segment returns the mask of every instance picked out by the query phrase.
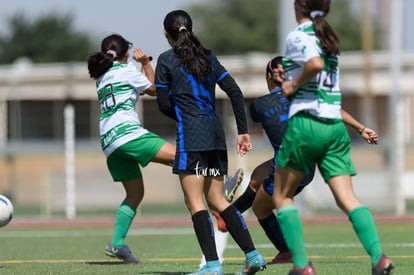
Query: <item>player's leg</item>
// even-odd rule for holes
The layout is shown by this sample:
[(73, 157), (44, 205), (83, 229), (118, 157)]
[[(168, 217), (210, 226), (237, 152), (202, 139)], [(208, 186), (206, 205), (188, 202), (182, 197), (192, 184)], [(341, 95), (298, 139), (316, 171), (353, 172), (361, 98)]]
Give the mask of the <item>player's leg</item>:
[[(228, 233), (227, 232), (225, 233), (216, 229), (214, 230), (217, 253), (220, 263), (222, 264), (224, 260), (224, 252), (226, 248), (227, 244), (228, 237)], [(200, 268), (201, 268), (206, 265), (206, 262), (205, 257), (203, 254), (201, 257), (200, 266), (199, 264)]]
[(271, 170), (273, 165), (273, 159), (264, 162), (257, 166), (253, 171), (250, 178), (249, 184), (244, 193), (232, 204), (242, 213), (244, 212), (252, 206), (256, 193), (256, 192), (260, 187)]
[[(224, 251), (226, 247), (228, 237), (226, 224), (224, 220), (218, 212), (210, 209), (210, 211), (216, 220), (215, 237), (217, 252), (219, 259), (220, 263), (223, 263), (223, 257)], [(237, 169), (233, 176), (226, 175), (224, 183), (224, 193), (227, 201), (231, 202), (235, 196), (238, 188), (243, 180), (244, 171), (240, 168), (241, 169)], [(204, 254), (202, 255), (200, 267), (203, 267), (206, 263)]]
[[(227, 200), (227, 201), (231, 203), (235, 196), (238, 188), (242, 182), (243, 180), (244, 172), (242, 168), (236, 170), (235, 174), (232, 176), (227, 175), (225, 178), (224, 185), (224, 194)], [(218, 212), (213, 210), (210, 210), (212, 214), (215, 218), (217, 222), (217, 230), (223, 233), (226, 233), (227, 231), (226, 223), (225, 222)]]
[[(269, 170), (271, 172), (273, 160), (269, 160), (259, 165), (254, 169), (250, 178), (249, 184), (243, 194), (232, 203), (240, 213), (243, 213), (251, 207), (256, 195), (256, 192), (262, 184), (265, 179), (269, 174)], [(212, 211), (212, 213), (216, 219), (219, 231), (223, 232), (227, 232), (227, 226), (225, 222), (220, 215), (216, 212)]]
[(300, 182), (304, 175), (304, 173), (288, 167), (284, 168), (278, 165), (275, 176), (275, 183), (273, 199), (278, 210), (277, 217), (285, 239), (292, 254), (295, 268), (305, 268), (308, 264), (308, 259), (304, 244), (303, 238), (302, 225), (298, 210), (293, 203), (293, 197)]
[[(324, 151), (325, 143), (318, 140), (314, 140), (310, 137), (316, 127), (318, 126), (322, 127), (319, 122), (307, 118), (300, 113), (289, 119), (288, 126), (284, 136), (276, 159), (278, 165), (275, 173), (273, 198), (277, 209), (277, 218), (287, 244), (289, 249), (292, 254), (294, 267), (291, 271), (292, 274), (317, 274), (308, 258), (303, 239), (303, 232), (301, 219), (297, 208), (293, 203), (293, 198), (305, 175), (309, 172), (309, 168), (315, 160), (316, 156), (321, 155)], [(319, 127), (317, 133), (321, 132)]]
[(390, 274), (394, 266), (391, 260), (383, 254), (375, 223), (371, 213), (368, 208), (357, 199), (353, 191), (352, 185), (351, 176), (347, 175), (338, 176), (332, 177), (328, 180), (328, 184), (335, 198), (337, 205), (348, 215), (350, 220), (357, 235), (366, 251), (370, 255), (373, 268), (373, 274)]
[(139, 262), (139, 259), (133, 255), (129, 248), (125, 243), (126, 236), (130, 228), (132, 222), (136, 214), (136, 210), (138, 206), (142, 200), (144, 193), (144, 188), (142, 178), (128, 181), (122, 183), (126, 192), (126, 196), (124, 200), (117, 210), (112, 238), (111, 242), (107, 245), (105, 253), (109, 256), (118, 258), (124, 261), (129, 262)]
[(322, 160), (319, 164), (319, 169), (323, 178), (328, 184), (333, 194), (337, 204), (348, 216), (356, 233), (365, 249), (370, 256), (374, 275), (378, 270), (382, 273), (377, 274), (388, 274), (392, 272), (393, 264), (390, 259), (383, 255), (381, 246), (377, 232), (375, 223), (371, 213), (368, 208), (359, 201), (355, 195), (353, 190), (351, 176), (355, 174), (356, 172), (351, 159), (351, 141), (347, 132), (346, 128), (343, 123), (337, 123), (332, 126), (330, 135), (332, 139), (329, 143), (329, 147)]
[(126, 196), (117, 210), (115, 221), (113, 234), (111, 242), (107, 246), (105, 252), (108, 256), (117, 257), (127, 262), (139, 262), (138, 258), (136, 258), (125, 244), (125, 239), (131, 224), (136, 214), (136, 210), (143, 198), (144, 194), (144, 188), (141, 170), (138, 165), (140, 156), (137, 153), (136, 148), (140, 146), (139, 138), (123, 145), (113, 152), (107, 159), (107, 165), (112, 177), (114, 181), (121, 181), (124, 188)]
[[(218, 258), (212, 221), (204, 203), (204, 187), (206, 178), (204, 176), (184, 174), (179, 174), (180, 181), (186, 204), (190, 212), (196, 236), (203, 254), (205, 256), (206, 264), (198, 271), (193, 274), (207, 274), (217, 272), (217, 274), (222, 274), (222, 269)], [(227, 202), (223, 197), (224, 201)]]
[(222, 187), (222, 177), (212, 177), (209, 182), (206, 182), (205, 195), (207, 201), (210, 208), (220, 213), (221, 216), (225, 221), (228, 227), (228, 231), (240, 248), (244, 251), (246, 258), (245, 264), (242, 270), (246, 270), (244, 274), (253, 274), (259, 270), (263, 270), (266, 264), (264, 259), (256, 249), (254, 245), (246, 223), (243, 217), (239, 211), (225, 199)]
[(172, 144), (168, 142), (165, 142), (159, 150), (152, 159), (151, 161), (154, 162), (164, 164), (172, 167), (174, 159), (176, 151), (176, 147)]
[(273, 180), (270, 182), (265, 181), (265, 183), (261, 186), (257, 192), (255, 199), (253, 203), (252, 208), (258, 220), (266, 235), (279, 252), (273, 259), (269, 264), (275, 264), (292, 263), (292, 256), (288, 248), (276, 216), (273, 211), (275, 207), (272, 196), (273, 190)]

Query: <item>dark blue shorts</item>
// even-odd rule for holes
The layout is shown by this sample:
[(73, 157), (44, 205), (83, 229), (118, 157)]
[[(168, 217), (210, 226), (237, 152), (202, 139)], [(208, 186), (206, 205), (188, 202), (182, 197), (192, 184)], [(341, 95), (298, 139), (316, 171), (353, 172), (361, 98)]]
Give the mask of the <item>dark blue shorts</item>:
[[(277, 165), (276, 160), (276, 155), (273, 161), (273, 165), (271, 171), (267, 177), (265, 179), (263, 185), (264, 190), (270, 195), (272, 196), (274, 188), (274, 176), (276, 169)], [(315, 172), (315, 165), (312, 165), (309, 169), (309, 171), (302, 180), (299, 184), (296, 190), (295, 195), (299, 194), (304, 188), (307, 185), (313, 180)]]
[(227, 174), (228, 170), (228, 164), (227, 151), (223, 150), (216, 150), (212, 151), (188, 152), (177, 152), (175, 158), (173, 168), (173, 173), (176, 174), (182, 173), (187, 174), (192, 174), (200, 176), (208, 177), (223, 176)]

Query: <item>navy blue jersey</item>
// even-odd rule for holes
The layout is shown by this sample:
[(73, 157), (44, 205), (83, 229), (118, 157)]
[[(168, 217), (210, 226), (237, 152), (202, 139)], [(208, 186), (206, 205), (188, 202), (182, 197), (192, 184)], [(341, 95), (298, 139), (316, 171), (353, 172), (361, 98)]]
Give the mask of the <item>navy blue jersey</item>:
[(275, 89), (268, 94), (257, 98), (256, 100), (251, 103), (250, 108), (250, 114), (252, 119), (256, 122), (260, 122), (273, 148), (276, 153), (278, 151), (287, 126), (289, 107), (289, 102), (282, 94), (280, 89)]
[[(269, 94), (259, 97), (250, 104), (250, 114), (253, 121), (260, 122), (274, 150), (275, 156), (272, 168), (269, 174), (265, 179), (263, 185), (264, 189), (269, 195), (273, 195), (274, 183), (274, 175), (277, 168), (277, 164), (275, 159), (279, 150), (287, 126), (289, 109), (290, 104), (289, 100), (284, 97), (280, 88), (271, 91)], [(313, 180), (315, 171), (315, 165), (313, 164), (309, 167), (309, 171), (298, 185), (295, 195), (301, 192), (303, 188)]]
[[(227, 150), (224, 131), (220, 119), (216, 113), (215, 106), (215, 89), (217, 83), (225, 91), (230, 98), (232, 102), (237, 124), (239, 134), (247, 133), (247, 125), (244, 106), (243, 96), (239, 88), (229, 74), (213, 54), (208, 55), (211, 65), (211, 74), (202, 82), (198, 82), (180, 63), (180, 61), (172, 49), (161, 54), (158, 58), (155, 75), (155, 84), (157, 88), (157, 97), (168, 92), (170, 104), (174, 111), (170, 112), (170, 116), (177, 120), (177, 151), (180, 152), (222, 150)], [(159, 104), (166, 100), (158, 100)]]

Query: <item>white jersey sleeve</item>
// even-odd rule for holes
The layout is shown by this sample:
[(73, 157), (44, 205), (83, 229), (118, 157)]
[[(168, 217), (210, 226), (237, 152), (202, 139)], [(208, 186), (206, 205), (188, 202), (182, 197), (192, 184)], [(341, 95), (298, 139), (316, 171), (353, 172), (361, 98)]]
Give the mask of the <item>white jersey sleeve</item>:
[(288, 58), (298, 64), (301, 64), (302, 66), (313, 57), (320, 56), (320, 52), (314, 43), (307, 34), (301, 31), (292, 31), (287, 38), (287, 50), (284, 57)]
[(144, 91), (148, 89), (152, 85), (151, 83), (144, 74), (138, 71), (138, 70), (132, 62), (130, 62), (130, 63), (127, 70), (128, 79), (129, 83), (138, 93), (139, 94)]

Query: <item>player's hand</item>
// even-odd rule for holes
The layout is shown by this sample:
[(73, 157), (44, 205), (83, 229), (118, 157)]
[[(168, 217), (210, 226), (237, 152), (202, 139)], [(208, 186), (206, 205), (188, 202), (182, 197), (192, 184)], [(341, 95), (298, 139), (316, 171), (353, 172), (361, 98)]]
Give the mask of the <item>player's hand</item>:
[(365, 127), (360, 134), (361, 134), (362, 138), (369, 144), (378, 144), (378, 140), (379, 140), (377, 133), (373, 130), (369, 128)]
[(142, 63), (147, 61), (149, 58), (142, 49), (138, 48), (135, 48), (134, 50), (133, 59), (138, 62)]
[(278, 67), (272, 69), (272, 79), (277, 82), (280, 83), (281, 83), (285, 80), (285, 76), (283, 68), (284, 67), (280, 64), (278, 64)]
[(282, 84), (282, 94), (287, 98), (294, 94), (296, 91), (296, 89), (293, 84), (293, 81), (289, 80), (291, 81), (284, 81)]
[(253, 148), (251, 143), (249, 134), (242, 134), (237, 136), (236, 147), (236, 152), (241, 156), (243, 156), (253, 149), (251, 148)]

